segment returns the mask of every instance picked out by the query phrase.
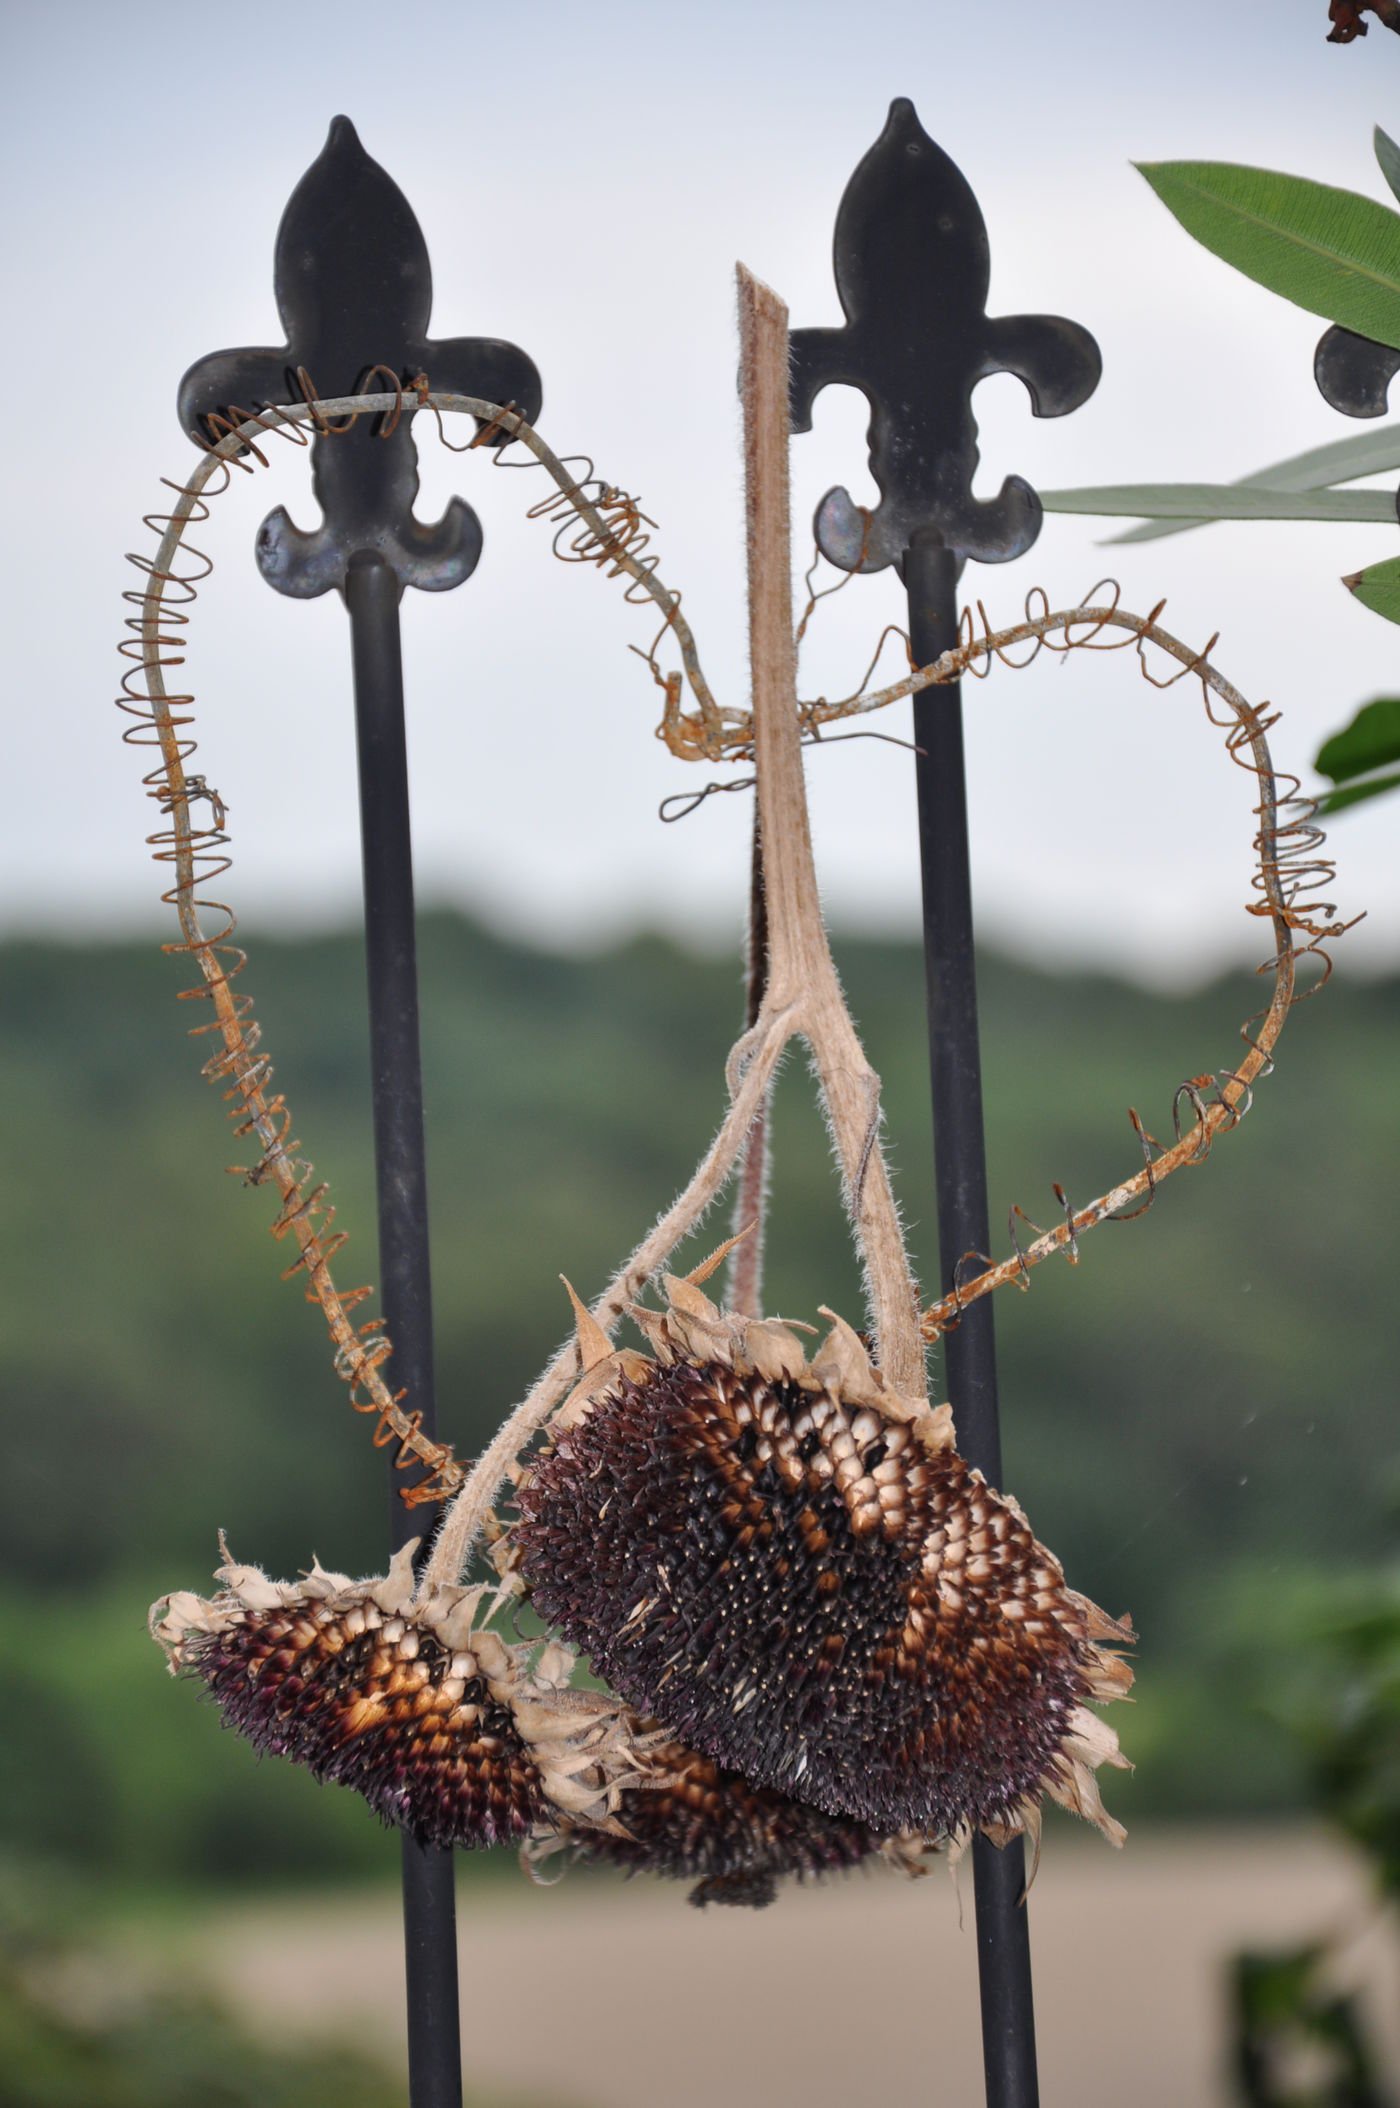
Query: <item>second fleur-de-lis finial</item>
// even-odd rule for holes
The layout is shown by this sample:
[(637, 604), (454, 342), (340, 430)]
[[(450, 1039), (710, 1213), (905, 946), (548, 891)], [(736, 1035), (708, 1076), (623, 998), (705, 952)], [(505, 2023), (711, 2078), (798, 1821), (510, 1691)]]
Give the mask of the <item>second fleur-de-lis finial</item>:
[(830, 490), (817, 512), (817, 540), (826, 557), (843, 569), (871, 572), (899, 562), (917, 530), (933, 528), (959, 556), (995, 563), (1016, 557), (1032, 544), (1041, 526), (1041, 503), (1027, 482), (1011, 475), (992, 501), (974, 499), (971, 486), (978, 457), (970, 396), (978, 381), (1004, 370), (1024, 381), (1037, 416), (1057, 416), (1075, 409), (1091, 394), (1102, 372), (1098, 348), (1089, 332), (1062, 317), (1029, 315), (990, 319), (985, 311), (991, 263), (985, 225), (972, 190), (952, 161), (925, 133), (908, 98), (893, 101), (884, 131), (850, 178), (836, 220), (834, 267), (846, 326), (793, 331), (792, 422), (795, 431), (810, 430), (814, 396), (829, 383), (859, 387), (871, 402), (870, 467), (882, 497), (871, 513), (858, 508), (843, 487)]
[[(324, 150), (298, 183), (285, 209), (276, 240), (274, 289), (287, 340), (282, 346), (217, 352), (195, 362), (178, 391), (181, 423), (193, 437), (208, 437), (207, 417), (301, 399), (298, 370), (305, 369), (323, 400), (355, 392), (371, 366), (389, 367), (405, 384), (424, 371), (434, 387), (515, 405), (532, 422), (538, 414), (542, 389), (534, 363), (514, 345), (494, 338), (430, 339), (432, 280), (426, 244), (411, 206), (386, 171), (365, 152), (348, 117), (333, 120)], [(310, 531), (297, 528), (282, 507), (270, 514), (259, 531), (256, 556), (265, 579), (282, 593), (309, 599), (343, 584), (348, 559), (358, 551), (373, 550), (391, 565), (401, 589), (447, 590), (469, 576), (481, 554), (482, 532), (475, 511), (454, 497), (440, 521), (428, 524), (413, 517), (419, 472), (409, 413), (387, 437), (366, 422), (347, 434), (314, 440), (314, 480), (324, 524)]]
[(1389, 388), (1400, 368), (1400, 351), (1336, 324), (1324, 332), (1315, 350), (1314, 371), (1317, 388), (1332, 408), (1357, 419), (1379, 417), (1387, 413)]

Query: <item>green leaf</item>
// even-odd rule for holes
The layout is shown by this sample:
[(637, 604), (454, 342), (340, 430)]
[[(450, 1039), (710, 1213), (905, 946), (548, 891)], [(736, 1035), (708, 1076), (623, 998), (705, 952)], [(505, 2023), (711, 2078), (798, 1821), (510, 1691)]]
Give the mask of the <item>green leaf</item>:
[(1330, 792), (1318, 801), (1318, 813), (1324, 816), (1338, 812), (1347, 807), (1367, 800), (1377, 795), (1400, 787), (1400, 771)]
[(1378, 125), (1373, 134), (1376, 157), (1385, 178), (1393, 194), (1400, 200), (1400, 148)]
[(1336, 783), (1343, 783), (1377, 768), (1400, 761), (1400, 698), (1378, 698), (1361, 707), (1348, 725), (1325, 741), (1315, 759), (1315, 768)]
[(1364, 196), (1298, 177), (1226, 163), (1165, 162), (1136, 165), (1165, 205), (1195, 239), (1245, 275), (1308, 310), (1391, 347), (1400, 349), (1400, 215)]
[[(1390, 425), (1310, 449), (1250, 474), (1229, 487), (1249, 486), (1282, 491), (1304, 491), (1324, 488), (1400, 468), (1400, 425)], [(1108, 546), (1140, 542), (1177, 534), (1212, 523), (1205, 518), (1196, 520), (1151, 521), (1105, 539)]]
[(1344, 577), (1342, 582), (1363, 605), (1393, 622), (1400, 623), (1400, 558), (1391, 558), (1369, 566), (1361, 572)]
[(1396, 523), (1395, 496), (1384, 492), (1342, 492), (1328, 489), (1292, 493), (1251, 484), (1163, 483), (1071, 488), (1040, 493), (1046, 512), (1109, 515), (1135, 515), (1174, 520), (1253, 519)]

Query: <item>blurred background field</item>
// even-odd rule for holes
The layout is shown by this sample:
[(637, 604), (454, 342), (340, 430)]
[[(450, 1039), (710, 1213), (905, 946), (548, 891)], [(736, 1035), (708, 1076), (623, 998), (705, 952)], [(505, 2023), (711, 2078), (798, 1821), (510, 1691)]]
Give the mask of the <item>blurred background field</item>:
[[(1258, 164), (1384, 196), (1371, 125), (1395, 126), (1395, 38), (1328, 49), (1325, 0), (1251, 9), (1066, 6), (944, 6), (515, 6), (504, 45), (469, 7), (416, 8), (406, 38), (363, 6), (228, 71), (211, 11), (157, 0), (12, 11), (6, 264), (18, 314), (44, 318), (41, 378), (8, 426), (6, 806), (0, 844), (1, 1315), (10, 1437), (0, 1501), (0, 2108), (403, 2108), (396, 1844), (353, 1799), (252, 1755), (164, 1671), (143, 1619), (159, 1592), (207, 1586), (222, 1525), (238, 1557), (277, 1571), (383, 1565), (386, 1473), (266, 1232), (272, 1200), (221, 1175), (240, 1153), (198, 1068), (143, 837), (154, 820), (110, 708), (124, 551), (188, 454), (173, 417), (177, 374), (214, 345), (276, 340), (269, 263), (279, 211), (340, 109), (415, 204), (433, 257), (435, 337), (490, 330), (525, 346), (545, 375), (545, 436), (641, 493), (722, 699), (741, 701), (746, 668), (731, 266), (743, 254), (808, 326), (839, 322), (829, 252), (837, 196), (900, 93), (975, 185), (992, 237), (991, 313), (1063, 312), (1094, 330), (1104, 382), (1073, 419), (1034, 419), (1010, 375), (978, 386), (978, 493), (1172, 476), (1225, 480), (1352, 435), (1313, 384), (1318, 319), (1226, 269), (1173, 225), (1133, 164), (1183, 156)], [(1148, 1214), (997, 1299), (1008, 1483), (1079, 1586), (1140, 1626), (1140, 1682), (1109, 1796), (1131, 1831), (1123, 1856), (1053, 1820), (1032, 1905), (1046, 2108), (1395, 2108), (1400, 1830), (1400, 1588), (1394, 1272), (1400, 929), (1392, 800), (1337, 826), (1340, 912), (1368, 908), (1329, 991), (1294, 1017), (1249, 1119)], [(691, 1169), (720, 1114), (720, 1063), (740, 1014), (737, 955), (678, 947), (732, 942), (748, 878), (748, 800), (715, 796), (686, 827), (658, 828), (658, 803), (697, 784), (654, 738), (643, 620), (592, 573), (559, 574), (528, 482), (424, 445), (420, 518), (462, 495), (482, 512), (487, 555), (470, 591), (405, 608), (419, 898), (484, 918), (430, 912), (421, 938), (443, 1431), (469, 1455), (564, 1333), (560, 1270), (590, 1293)], [(1043, 1223), (1136, 1166), (1129, 1105), (1161, 1136), (1182, 1078), (1233, 1063), (1258, 983), (1208, 979), (1242, 957), (1250, 794), (1186, 688), (1164, 695), (1083, 653), (970, 692), (967, 725), (996, 1250), (1013, 1200)], [(972, 1921), (946, 1885), (851, 1880), (753, 1916), (688, 1910), (677, 1888), (578, 1875), (544, 1895), (500, 1855), (458, 1858), (470, 2108), (661, 2108), (979, 2099)], [(302, 1135), (352, 1232), (340, 1279), (376, 1277), (349, 677), (342, 609), (268, 593), (251, 553), (267, 505), (315, 522), (305, 458), (287, 458), (200, 531), (219, 569), (189, 631), (201, 756), (234, 817), (249, 980)], [(1221, 668), (1286, 714), (1276, 754), (1308, 784), (1308, 758), (1364, 698), (1395, 694), (1395, 636), (1338, 584), (1390, 546), (1376, 524), (1229, 525), (1104, 553), (1102, 521), (1054, 515), (1026, 563), (966, 578), (1000, 621), (1037, 585), (1068, 606), (1106, 569), (1193, 644), (1221, 631)], [(852, 1002), (882, 1075), (899, 1189), (925, 1285), (936, 1284), (921, 962), (915, 945), (849, 934), (915, 931), (919, 880), (910, 768), (892, 746), (831, 743), (809, 770), (819, 872)], [(820, 1122), (795, 1057), (780, 1086), (772, 1304), (797, 1319), (860, 1301)], [(822, 604), (803, 692), (846, 693), (905, 599), (893, 570)], [(798, 521), (839, 481), (866, 504), (864, 399), (833, 388), (792, 456)]]
[[(384, 1469), (331, 1370), (318, 1318), (278, 1273), (270, 1197), (222, 1175), (237, 1155), (173, 994), (188, 976), (149, 943), (83, 948), (13, 941), (0, 949), (0, 1041), (12, 1182), (3, 1225), (4, 1337), (15, 1439), (0, 1491), (0, 1670), (7, 1692), (0, 1809), (11, 1876), (51, 1928), (57, 1914), (150, 1957), (196, 1954), (257, 2013), (252, 1936), (219, 1949), (219, 1927), (267, 1923), (266, 1897), (283, 1895), (292, 1950), (307, 1954), (307, 1924), (345, 1924), (352, 1893), (393, 1882), (392, 1846), (358, 1801), (251, 1755), (163, 1667), (144, 1631), (144, 1606), (165, 1589), (206, 1585), (222, 1526), (239, 1558), (290, 1574), (311, 1560), (365, 1572), (383, 1567)], [(1316, 1639), (1350, 1574), (1352, 1611), (1377, 1603), (1397, 1510), (1393, 1341), (1385, 1324), (1394, 1254), (1375, 1222), (1400, 1145), (1392, 1072), (1400, 984), (1338, 980), (1290, 1023), (1279, 1071), (1207, 1167), (1168, 1186), (1146, 1218), (1087, 1238), (1078, 1270), (1057, 1264), (999, 1302), (1008, 1481), (1076, 1584), (1141, 1628), (1140, 1693), (1121, 1735), (1138, 1771), (1111, 1781), (1111, 1801), (1134, 1835), (1120, 1861), (1057, 1824), (1048, 1836), (1038, 1913), (1089, 1880), (1108, 1929), (1138, 1884), (1190, 1866), (1322, 1866), (1315, 1832), (1288, 1844), (1315, 1791)], [(720, 1065), (740, 1003), (738, 962), (649, 939), (570, 958), (515, 946), (452, 914), (423, 921), (425, 1048), (442, 1423), (463, 1454), (479, 1445), (566, 1329), (560, 1270), (589, 1292), (683, 1177), (718, 1118)], [(1131, 1102), (1160, 1134), (1181, 1077), (1226, 1064), (1257, 990), (1246, 976), (1173, 998), (988, 956), (981, 968), (993, 1204), (1052, 1219), (1051, 1179), (1086, 1197), (1132, 1167)], [(248, 980), (304, 1137), (353, 1235), (337, 1271), (345, 1282), (375, 1276), (359, 939), (348, 934), (290, 943), (251, 938)], [(935, 1282), (920, 959), (913, 945), (837, 939), (839, 963), (884, 1086), (899, 1189), (925, 1284)], [(779, 1084), (769, 1304), (794, 1318), (860, 1303), (835, 1185), (808, 1080), (795, 1060)], [(583, 1942), (646, 1916), (642, 1950), (670, 1937), (726, 1953), (713, 1913), (694, 1921), (677, 1892), (621, 1894), (616, 1883), (573, 1877), (564, 1920)], [(509, 1864), (463, 1868), (509, 1925), (550, 1923)], [(764, 1922), (842, 1941), (847, 1920), (788, 1896)], [(1364, 1914), (1365, 1881), (1333, 1854), (1319, 1878), (1329, 1910)], [(376, 1971), (388, 2047), (400, 2000), (388, 1897)], [(1161, 1920), (1224, 1937), (1188, 1880)], [(918, 1904), (946, 1943), (957, 1909), (940, 1884)], [(1259, 1941), (1280, 1929), (1260, 1887)], [(476, 1912), (465, 1913), (468, 2009)], [(345, 1893), (319, 1921), (305, 1899)], [(623, 2099), (583, 2082), (579, 2101)]]

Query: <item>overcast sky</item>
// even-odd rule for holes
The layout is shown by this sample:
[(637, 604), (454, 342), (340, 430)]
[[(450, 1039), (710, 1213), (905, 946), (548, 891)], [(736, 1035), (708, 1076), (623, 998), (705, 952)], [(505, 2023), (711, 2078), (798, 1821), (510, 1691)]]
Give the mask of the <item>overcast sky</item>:
[[(732, 264), (741, 257), (785, 294), (796, 326), (840, 320), (828, 263), (833, 215), (847, 176), (903, 93), (978, 191), (993, 245), (992, 312), (1058, 310), (1094, 330), (1106, 369), (1096, 397), (1071, 419), (1034, 421), (1020, 384), (1003, 375), (978, 391), (983, 494), (1014, 470), (1039, 485), (1234, 476), (1356, 430), (1316, 395), (1310, 365), (1320, 324), (1218, 265), (1180, 231), (1130, 165), (1135, 158), (1220, 157), (1287, 169), (1385, 197), (1370, 128), (1400, 128), (1400, 39), (1328, 47), (1325, 0), (1113, 6), (1102, 0), (651, 4), (367, 7), (263, 17), (257, 30), (201, 5), (57, 5), (10, 14), (6, 190), (11, 306), (7, 821), (0, 843), (0, 912), (9, 928), (79, 933), (160, 927), (139, 775), (113, 709), (125, 550), (147, 546), (139, 518), (192, 457), (174, 419), (176, 382), (193, 358), (223, 345), (280, 341), (270, 278), (281, 207), (341, 109), (415, 205), (434, 260), (434, 334), (494, 333), (527, 348), (544, 375), (543, 433), (561, 451), (584, 448), (660, 520), (664, 578), (681, 588), (713, 682), (727, 701), (745, 699)], [(628, 647), (650, 633), (613, 584), (551, 563), (543, 530), (521, 518), (535, 482), (444, 456), (424, 436), (422, 518), (460, 489), (482, 514), (487, 548), (476, 576), (455, 594), (408, 596), (404, 605), (420, 898), (456, 903), (539, 940), (585, 946), (641, 924), (732, 940), (744, 891), (748, 797), (714, 798), (681, 826), (658, 825), (657, 802), (704, 780), (654, 740), (655, 692)], [(1094, 959), (1170, 980), (1259, 954), (1259, 926), (1246, 920), (1251, 801), (1189, 689), (1154, 695), (1123, 661), (1079, 658), (976, 685), (967, 702), (980, 932), (1035, 957)], [(206, 543), (218, 561), (190, 632), (203, 768), (229, 804), (237, 863), (226, 890), (248, 925), (305, 928), (345, 919), (359, 893), (347, 626), (338, 597), (298, 604), (266, 589), (251, 562), (255, 525), (276, 502), (315, 523), (304, 456), (287, 453), (224, 500)], [(1070, 602), (1111, 568), (1136, 609), (1168, 596), (1167, 624), (1193, 643), (1220, 629), (1217, 661), (1247, 694), (1282, 707), (1275, 753), (1305, 776), (1321, 737), (1400, 678), (1400, 632), (1351, 602), (1338, 578), (1395, 548), (1385, 526), (1234, 525), (1121, 551), (1095, 547), (1103, 525), (1054, 518), (1019, 564), (967, 572), (995, 618), (1012, 619), (1030, 585)], [(833, 922), (887, 932), (915, 927), (918, 890), (910, 759), (896, 747), (862, 741), (813, 757), (810, 775), (821, 877)], [(1400, 964), (1393, 808), (1380, 803), (1337, 824), (1338, 902), (1371, 915), (1346, 947), (1358, 969)], [(823, 616), (804, 667), (804, 693), (845, 691), (902, 595), (893, 573), (855, 583)], [(867, 495), (861, 399), (833, 389), (792, 451), (799, 532), (830, 483)]]

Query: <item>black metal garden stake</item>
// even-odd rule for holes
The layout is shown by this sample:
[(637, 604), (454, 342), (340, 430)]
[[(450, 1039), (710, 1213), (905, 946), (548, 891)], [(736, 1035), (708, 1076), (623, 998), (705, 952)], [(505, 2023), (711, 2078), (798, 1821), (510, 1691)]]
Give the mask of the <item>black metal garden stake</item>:
[[(434, 1432), (433, 1353), (411, 844), (399, 614), (403, 588), (448, 591), (472, 574), (483, 540), (475, 512), (458, 497), (433, 525), (413, 518), (418, 475), (410, 412), (391, 430), (380, 419), (313, 442), (315, 491), (324, 515), (321, 527), (303, 532), (280, 507), (261, 524), (255, 549), (260, 570), (276, 591), (306, 599), (339, 589), (350, 614), (361, 810), (381, 1282), (394, 1379)], [(409, 203), (383, 169), (366, 155), (348, 118), (337, 117), (322, 153), (298, 184), (284, 212), (276, 242), (275, 291), (288, 341), (280, 347), (216, 352), (192, 365), (181, 383), (178, 414), (187, 433), (206, 437), (208, 416), (301, 400), (304, 374), (322, 399), (355, 393), (376, 365), (406, 383), (425, 372), (435, 387), (517, 405), (527, 420), (538, 416), (541, 383), (532, 362), (513, 345), (490, 338), (429, 340), (432, 288), (427, 248)], [(461, 2108), (461, 2077), (452, 1854), (402, 1839), (410, 2092), (413, 2108)], [(397, 1492), (409, 1479), (395, 1473), (391, 1497), (393, 1549), (421, 1531)]]
[[(833, 260), (846, 326), (793, 331), (792, 425), (810, 430), (814, 395), (829, 383), (858, 386), (871, 404), (870, 466), (882, 497), (870, 513), (856, 506), (842, 487), (829, 492), (817, 510), (816, 533), (823, 554), (844, 570), (872, 572), (896, 563), (907, 589), (911, 642), (918, 664), (928, 664), (957, 640), (957, 580), (966, 559), (1004, 563), (1030, 548), (1042, 524), (1039, 500), (1022, 478), (1007, 478), (997, 499), (979, 502), (970, 489), (977, 458), (971, 389), (991, 372), (1011, 371), (1025, 381), (1037, 416), (1064, 415), (1090, 396), (1102, 370), (1096, 344), (1081, 326), (1054, 316), (986, 317), (990, 249), (977, 200), (955, 165), (923, 131), (908, 99), (893, 102), (885, 130), (850, 178), (837, 217)], [(965, 1256), (987, 1252), (989, 1243), (960, 695), (956, 685), (923, 691), (914, 706), (939, 1240), (944, 1291), (952, 1289)], [(1019, 1840), (1001, 1850), (977, 1838), (974, 1867), (986, 2090), (989, 2108), (1035, 2108), (1038, 2092), (1023, 1846)], [(991, 1303), (984, 1298), (947, 1338), (947, 1372), (962, 1454), (999, 1487), (1001, 1462)]]

